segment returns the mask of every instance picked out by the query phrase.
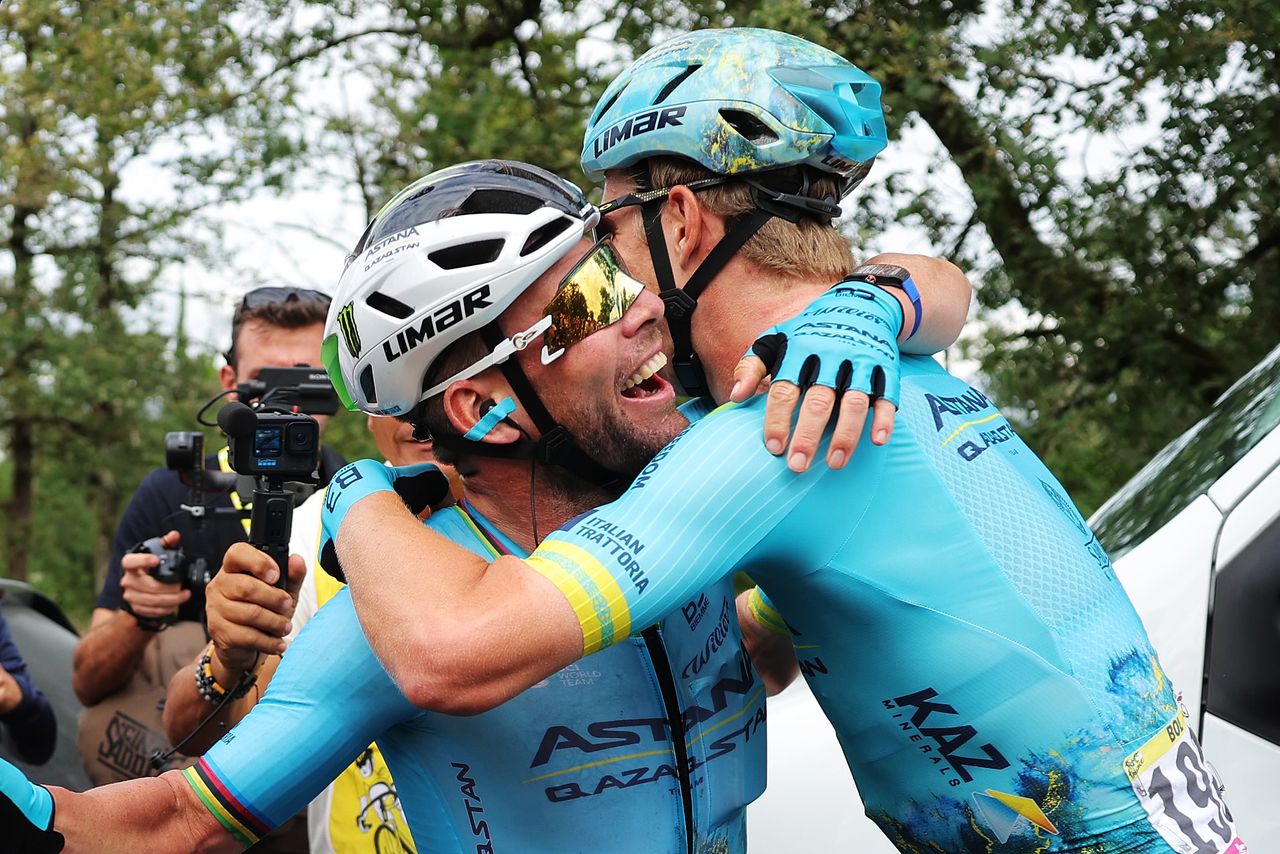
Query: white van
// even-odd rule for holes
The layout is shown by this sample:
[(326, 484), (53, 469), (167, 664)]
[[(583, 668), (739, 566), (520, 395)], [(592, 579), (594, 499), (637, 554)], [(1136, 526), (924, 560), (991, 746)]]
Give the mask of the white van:
[[(1145, 624), (1164, 667), (1182, 692), (1184, 704), (1194, 718), (1207, 756), (1222, 781), (1241, 836), (1261, 853), (1280, 835), (1280, 564), (1280, 351), (1279, 347), (1221, 396), (1207, 416), (1163, 450), (1090, 519)], [(768, 789), (748, 812), (749, 843), (753, 852), (846, 851), (862, 854), (894, 854), (895, 849), (864, 815), (834, 733), (802, 679), (768, 704)]]

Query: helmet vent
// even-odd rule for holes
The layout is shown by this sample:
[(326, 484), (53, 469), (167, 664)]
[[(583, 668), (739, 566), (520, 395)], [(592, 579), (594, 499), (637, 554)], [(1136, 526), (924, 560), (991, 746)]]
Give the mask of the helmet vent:
[(387, 315), (400, 319), (408, 319), (413, 313), (413, 309), (404, 303), (380, 292), (373, 292), (364, 300), (370, 308)]
[(428, 254), (429, 259), (438, 266), (444, 269), (457, 269), (491, 263), (499, 257), (505, 241), (498, 237), (497, 239), (483, 240), (447, 247)]
[(529, 235), (520, 253), (522, 257), (529, 255), (541, 249), (554, 239), (563, 233), (575, 224), (565, 217), (559, 217), (539, 227)]
[(779, 136), (758, 118), (744, 111), (731, 109), (720, 109), (719, 114), (724, 121), (738, 133), (756, 145), (764, 145), (779, 141)]
[(461, 206), (460, 213), (467, 214), (497, 213), (527, 215), (543, 206), (543, 201), (530, 195), (497, 189), (478, 189), (471, 194)]
[(626, 88), (625, 86), (620, 88), (606, 101), (596, 110), (592, 117), (590, 124), (593, 127), (608, 111), (617, 101)]
[(666, 100), (677, 87), (703, 66), (700, 64), (694, 64), (689, 66), (678, 75), (670, 80), (660, 91), (653, 102), (655, 106)]
[(373, 366), (369, 364), (361, 371), (359, 379), (362, 391), (369, 404), (377, 404), (377, 397), (373, 371)]

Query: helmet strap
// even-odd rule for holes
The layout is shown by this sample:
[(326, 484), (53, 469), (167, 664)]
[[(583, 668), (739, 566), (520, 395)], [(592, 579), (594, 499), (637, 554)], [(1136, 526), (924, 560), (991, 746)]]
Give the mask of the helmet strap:
[(703, 367), (692, 345), (691, 320), (699, 296), (738, 251), (775, 213), (759, 207), (743, 216), (724, 236), (693, 273), (682, 289), (676, 287), (661, 223), (661, 213), (666, 198), (658, 198), (642, 204), (642, 218), (661, 299), (665, 305), (665, 315), (673, 340), (674, 353), (672, 363), (678, 381), (686, 394), (696, 397), (709, 395), (709, 387)]
[(796, 224), (805, 218), (814, 219), (823, 224), (829, 224), (842, 213), (840, 205), (830, 196), (819, 198), (808, 195), (811, 184), (809, 170), (801, 170), (799, 188), (793, 193), (767, 185), (764, 175), (759, 179), (745, 178), (744, 182), (750, 189), (751, 196), (757, 208)]
[[(497, 365), (541, 436), (535, 441), (525, 438), (506, 444), (465, 442), (465, 453), (509, 459), (531, 458), (546, 465), (557, 466), (593, 484), (604, 487), (618, 487), (628, 482), (625, 476), (602, 465), (588, 455), (564, 426), (558, 424), (548, 411), (515, 358), (508, 358)], [(495, 321), (480, 328), (479, 333), (486, 346), (493, 349), (506, 339)]]

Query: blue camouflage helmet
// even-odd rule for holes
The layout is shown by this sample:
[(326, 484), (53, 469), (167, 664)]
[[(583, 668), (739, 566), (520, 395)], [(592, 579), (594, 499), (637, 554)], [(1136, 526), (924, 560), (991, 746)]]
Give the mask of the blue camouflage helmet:
[(624, 168), (653, 156), (674, 155), (690, 158), (717, 174), (756, 173), (802, 164), (842, 177), (841, 197), (864, 179), (876, 155), (887, 145), (887, 135), (879, 99), (881, 87), (872, 77), (835, 53), (796, 36), (765, 29), (735, 28), (695, 31), (651, 49), (619, 75), (606, 90), (588, 123), (580, 163), (586, 175), (598, 181), (606, 170)]

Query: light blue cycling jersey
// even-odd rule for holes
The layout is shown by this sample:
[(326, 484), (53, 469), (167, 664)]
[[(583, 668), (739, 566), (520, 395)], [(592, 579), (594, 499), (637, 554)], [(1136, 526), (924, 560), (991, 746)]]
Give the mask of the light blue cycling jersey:
[[(664, 663), (673, 673), (689, 758), (695, 851), (713, 854), (745, 851), (744, 806), (762, 793), (764, 782), (764, 686), (743, 654), (731, 581), (696, 590), (659, 628), (666, 655), (658, 666), (639, 635), (586, 662), (572, 665), (490, 712), (466, 718), (425, 712), (411, 705), (379, 664), (360, 629), (347, 589), (324, 605), (291, 646), (258, 706), (184, 775), (205, 805), (245, 845), (298, 812), (376, 739), (396, 782), (384, 797), (399, 798), (419, 851), (435, 854), (513, 852), (682, 852), (687, 850), (683, 799), (658, 672)], [(430, 527), (484, 557), (521, 551), (468, 505), (434, 514)]]
[(847, 468), (794, 474), (760, 442), (764, 399), (722, 408), (691, 427), (656, 457), (621, 498), (552, 534), (528, 561), (559, 586), (579, 615), (588, 651), (607, 646), (678, 606), (694, 591), (734, 568), (753, 574), (769, 595), (752, 603), (762, 622), (792, 632), (803, 672), (837, 733), (869, 814), (901, 851), (913, 852), (1192, 852), (1204, 854), (1245, 851), (1175, 695), (1105, 553), (1057, 481), (983, 394), (947, 374), (929, 358), (904, 358), (901, 405), (892, 441), (876, 448), (865, 437)]

